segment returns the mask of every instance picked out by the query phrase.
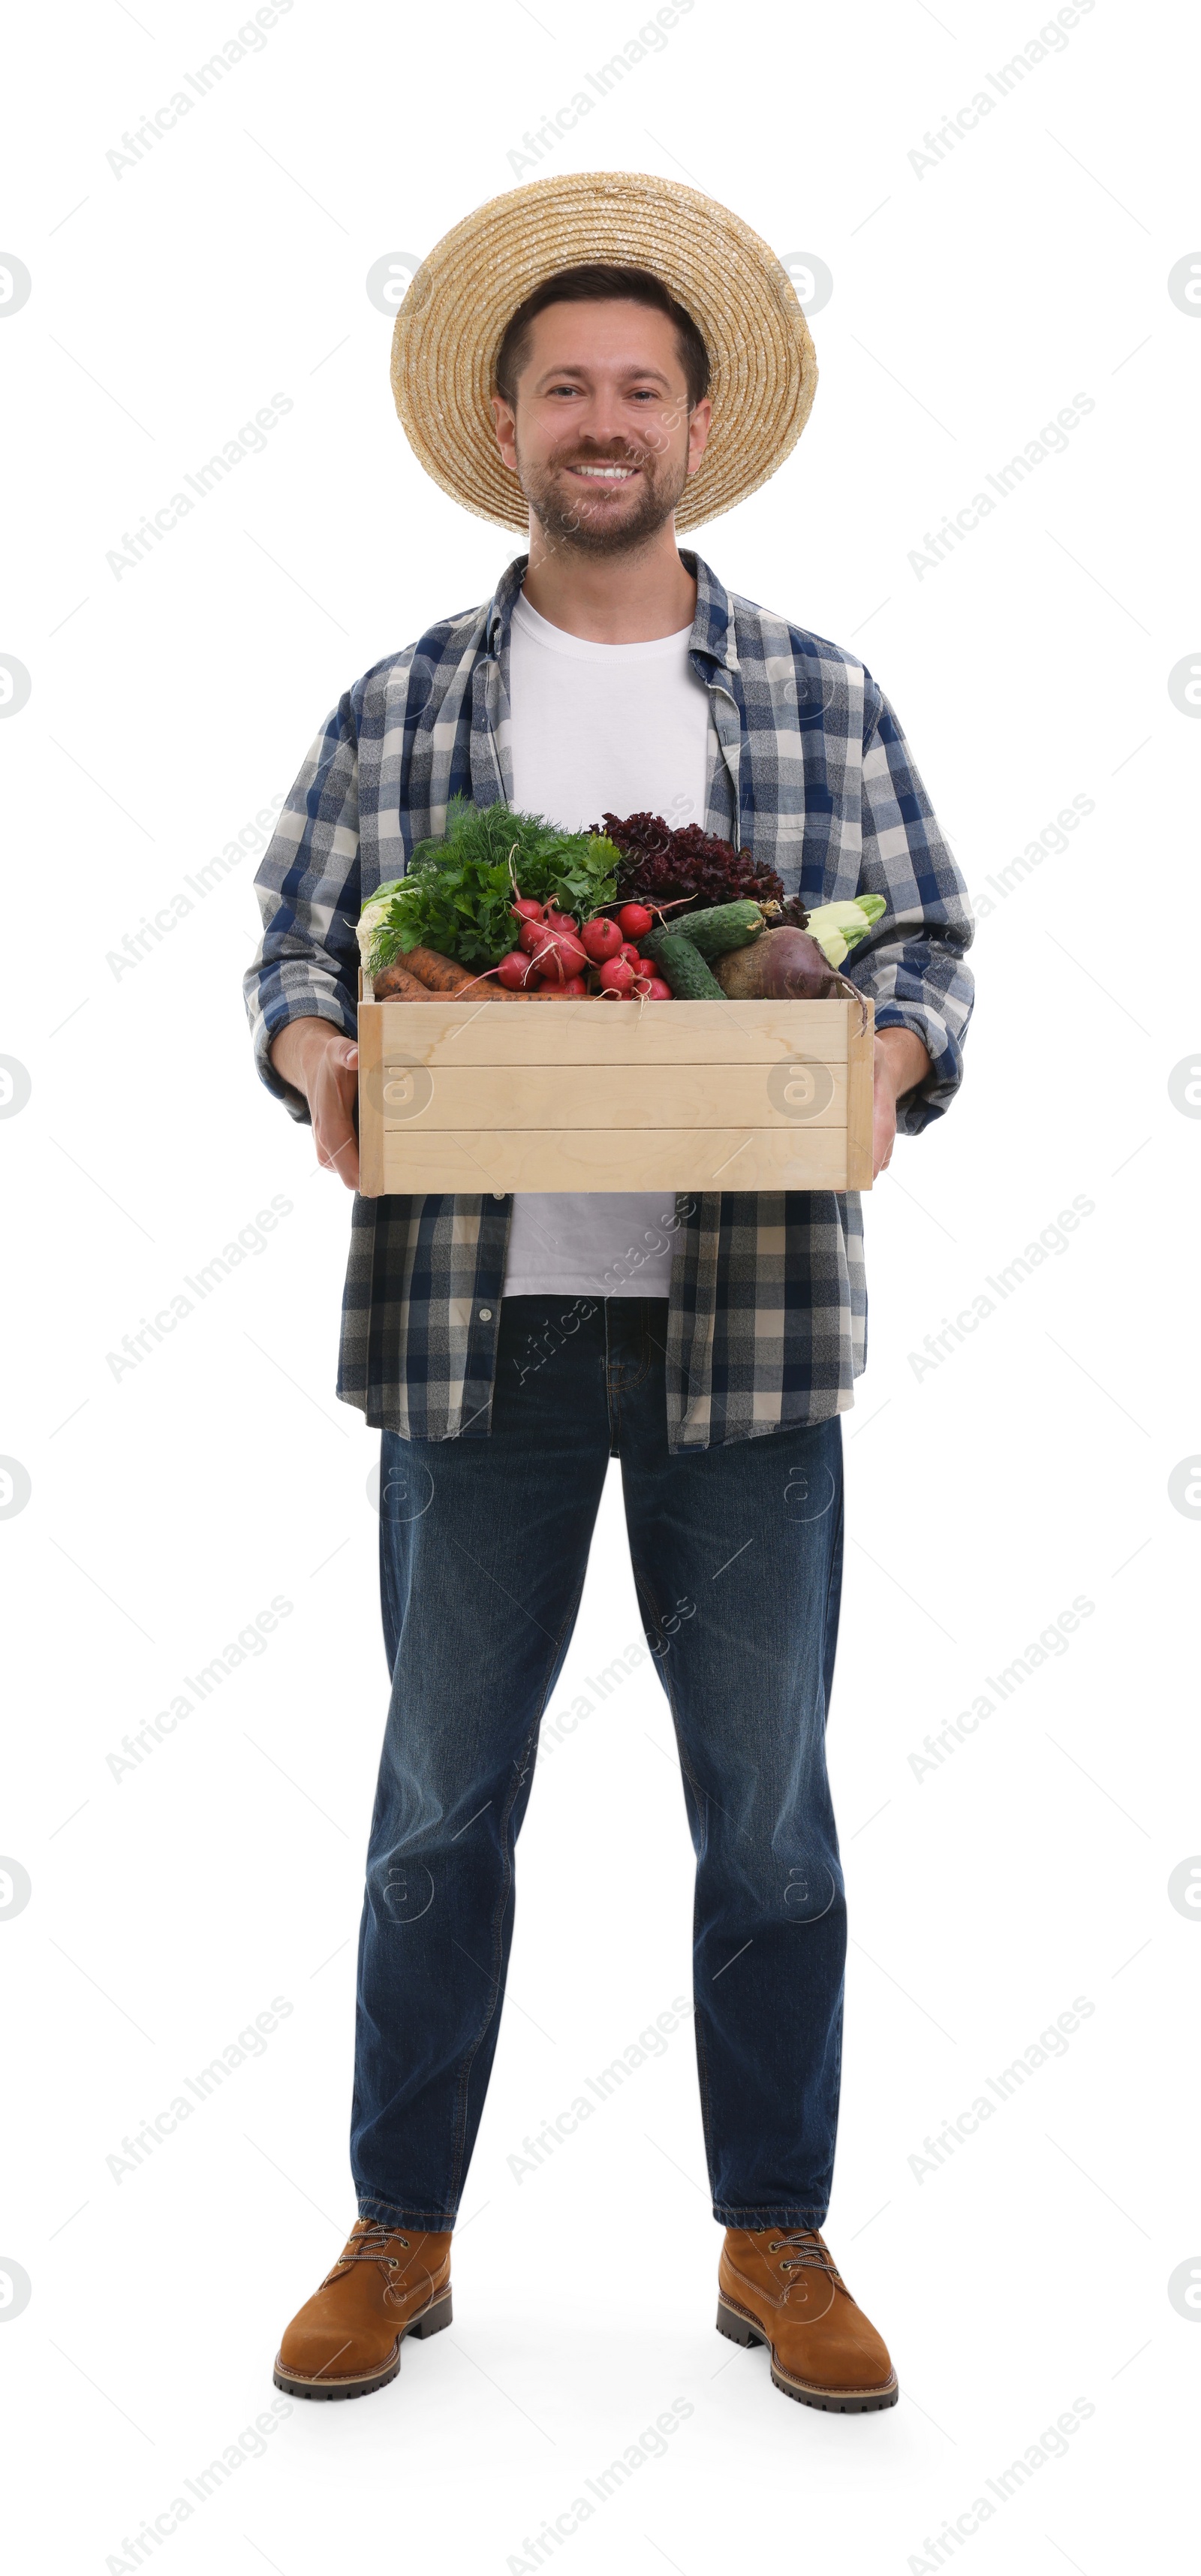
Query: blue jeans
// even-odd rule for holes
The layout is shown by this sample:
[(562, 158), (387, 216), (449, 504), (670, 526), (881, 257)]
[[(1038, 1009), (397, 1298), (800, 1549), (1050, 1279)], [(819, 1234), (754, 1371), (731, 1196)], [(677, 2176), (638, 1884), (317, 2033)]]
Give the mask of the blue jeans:
[(495, 2051), (514, 1917), (514, 1848), (530, 1792), (539, 1726), (571, 1641), (608, 1460), (619, 1457), (631, 1554), (644, 1628), (672, 1712), (695, 1858), (694, 2024), (706, 2151), (716, 2219), (741, 2228), (820, 2226), (827, 2210), (837, 2123), (845, 1937), (843, 1889), (823, 1740), (835, 1650), (842, 1555), (842, 1435), (838, 1419), (674, 1457), (667, 1450), (663, 1350), (665, 1299), (514, 1298), (503, 1302), (491, 1436), (483, 1441), (415, 1442), (383, 1434), (380, 1520), (385, 1637), (393, 1683), (370, 1840), (359, 1961), (352, 2165), (361, 2214), (415, 2228), (451, 2228), (460, 2202)]

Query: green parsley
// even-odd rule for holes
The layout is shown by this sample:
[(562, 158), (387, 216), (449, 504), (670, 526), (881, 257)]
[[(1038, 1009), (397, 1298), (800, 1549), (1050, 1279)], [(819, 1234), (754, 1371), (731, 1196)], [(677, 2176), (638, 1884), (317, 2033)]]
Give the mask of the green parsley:
[(567, 833), (538, 816), (517, 812), (500, 801), (482, 809), (465, 797), (454, 797), (447, 808), (445, 836), (417, 844), (404, 877), (378, 889), (363, 908), (358, 931), (365, 983), (419, 944), (468, 966), (490, 968), (516, 944), (517, 928), (510, 909), (518, 896), (550, 903), (582, 922), (615, 900), (619, 852), (605, 836), (587, 832)]

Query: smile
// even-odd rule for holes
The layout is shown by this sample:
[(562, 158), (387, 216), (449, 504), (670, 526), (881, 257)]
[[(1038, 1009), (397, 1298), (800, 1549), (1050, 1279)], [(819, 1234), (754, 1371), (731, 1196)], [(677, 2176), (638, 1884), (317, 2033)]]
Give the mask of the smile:
[(567, 470), (595, 479), (607, 479), (617, 481), (632, 479), (639, 469), (630, 467), (612, 465), (608, 466), (601, 466), (577, 464)]

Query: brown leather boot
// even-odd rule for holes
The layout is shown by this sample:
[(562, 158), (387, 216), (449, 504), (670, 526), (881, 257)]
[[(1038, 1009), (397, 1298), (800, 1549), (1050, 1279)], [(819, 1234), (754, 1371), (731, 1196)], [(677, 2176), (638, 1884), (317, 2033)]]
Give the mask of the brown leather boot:
[(811, 2230), (727, 2230), (719, 2263), (718, 2332), (745, 2346), (765, 2341), (769, 2348), (772, 2379), (777, 2388), (798, 2401), (827, 2411), (860, 2412), (891, 2407), (900, 2394), (886, 2345), (850, 2296), (818, 2231)]
[(407, 2231), (359, 2218), (337, 2263), (285, 2330), (273, 2372), (274, 2384), (292, 2395), (317, 2399), (351, 2398), (382, 2388), (399, 2374), (401, 2342), (408, 2333), (424, 2338), (451, 2323), (450, 2232)]

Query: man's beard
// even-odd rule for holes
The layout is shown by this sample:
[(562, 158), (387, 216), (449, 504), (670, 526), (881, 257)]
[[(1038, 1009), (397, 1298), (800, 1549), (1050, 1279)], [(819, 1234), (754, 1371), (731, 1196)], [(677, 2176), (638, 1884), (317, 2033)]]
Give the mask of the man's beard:
[[(517, 451), (518, 478), (523, 492), (546, 537), (549, 550), (574, 552), (597, 559), (637, 550), (659, 531), (677, 507), (687, 482), (686, 460), (674, 463), (640, 452), (617, 455), (589, 451), (557, 457), (549, 464), (533, 468)], [(620, 519), (589, 518), (587, 496), (564, 488), (559, 478), (565, 468), (577, 464), (633, 464), (639, 469), (636, 505)]]

